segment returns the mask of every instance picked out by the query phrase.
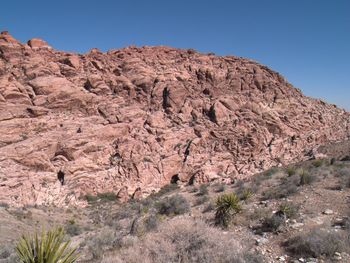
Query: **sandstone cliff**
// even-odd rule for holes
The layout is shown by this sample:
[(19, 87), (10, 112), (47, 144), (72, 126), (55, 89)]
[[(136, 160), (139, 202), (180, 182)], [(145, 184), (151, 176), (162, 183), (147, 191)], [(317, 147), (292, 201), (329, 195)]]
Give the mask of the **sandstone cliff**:
[(350, 115), (343, 110), (318, 100), (306, 97), (277, 73), (253, 61), (233, 56), (222, 57), (166, 47), (130, 47), (103, 53), (95, 48), (85, 55), (56, 51), (41, 39), (33, 39), (24, 45), (4, 31), (0, 36), (0, 200), (14, 205), (33, 204), (83, 204), (82, 195), (114, 191), (123, 199), (134, 194), (145, 195), (172, 181), (188, 183), (199, 183), (214, 180), (229, 182), (236, 178), (247, 177), (270, 167), (306, 159), (314, 148), (324, 143), (350, 138)]

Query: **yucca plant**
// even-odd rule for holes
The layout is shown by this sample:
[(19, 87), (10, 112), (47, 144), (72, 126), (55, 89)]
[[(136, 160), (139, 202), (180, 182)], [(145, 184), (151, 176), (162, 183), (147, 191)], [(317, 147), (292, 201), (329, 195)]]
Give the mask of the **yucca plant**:
[(242, 210), (242, 207), (240, 203), (240, 198), (234, 193), (230, 193), (232, 194), (224, 194), (218, 197), (216, 203), (215, 224), (224, 227), (228, 227), (229, 224), (233, 216), (238, 213)]
[(41, 238), (36, 232), (34, 236), (22, 236), (16, 248), (16, 252), (19, 258), (21, 263), (71, 263), (76, 262), (78, 256), (76, 252), (76, 248), (69, 248), (70, 241), (65, 242), (64, 240), (65, 234), (63, 228), (59, 227), (51, 231), (46, 232), (42, 230)]

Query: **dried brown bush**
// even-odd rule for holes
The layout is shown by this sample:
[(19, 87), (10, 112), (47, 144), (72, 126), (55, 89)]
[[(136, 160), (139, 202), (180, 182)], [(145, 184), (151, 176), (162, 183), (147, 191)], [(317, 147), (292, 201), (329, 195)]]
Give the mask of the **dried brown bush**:
[(103, 260), (102, 263), (119, 263), (123, 262), (136, 263), (140, 262), (141, 257), (143, 263), (176, 263), (180, 262), (185, 263), (210, 263), (214, 262), (229, 263), (255, 263), (264, 262), (260, 256), (255, 254), (245, 253), (243, 247), (230, 235), (223, 235), (221, 231), (207, 225), (201, 221), (195, 221), (190, 218), (175, 218), (162, 225), (156, 233), (146, 236), (146, 238), (125, 249), (121, 249)]

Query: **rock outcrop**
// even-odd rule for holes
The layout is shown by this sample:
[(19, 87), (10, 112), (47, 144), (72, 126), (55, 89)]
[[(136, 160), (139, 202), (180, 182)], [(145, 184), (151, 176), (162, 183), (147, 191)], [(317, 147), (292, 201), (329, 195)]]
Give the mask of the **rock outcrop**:
[(350, 135), (350, 115), (345, 111), (322, 101), (306, 97), (279, 74), (251, 60), (231, 56), (223, 57), (166, 47), (130, 47), (103, 53), (96, 49), (81, 55), (53, 50), (45, 41), (34, 39), (23, 45), (5, 32), (0, 35), (0, 201), (16, 205), (34, 204), (81, 205), (85, 202), (82, 198), (86, 193), (114, 192), (121, 198), (146, 195), (173, 181), (185, 183), (199, 183), (214, 180), (229, 182), (237, 178), (244, 178), (268, 168), (309, 158), (308, 153), (317, 146), (332, 141), (347, 139)]

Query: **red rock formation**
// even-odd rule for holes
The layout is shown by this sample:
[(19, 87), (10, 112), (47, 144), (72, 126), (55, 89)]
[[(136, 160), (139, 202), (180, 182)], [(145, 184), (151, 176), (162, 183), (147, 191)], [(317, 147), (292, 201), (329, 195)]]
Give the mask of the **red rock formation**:
[(34, 49), (43, 48), (47, 48), (51, 49), (51, 48), (46, 41), (42, 40), (43, 39), (34, 38), (30, 40), (29, 40), (27, 44), (32, 48)]
[[(222, 57), (166, 47), (130, 47), (103, 53), (96, 49), (85, 55), (79, 55), (50, 49), (45, 42), (31, 42), (27, 45), (19, 43), (7, 33), (1, 33), (0, 38), (0, 201), (15, 205), (30, 204), (85, 204), (81, 197), (87, 193), (114, 192), (124, 199), (136, 191), (138, 196), (147, 194), (176, 179), (185, 182), (204, 182), (215, 179), (229, 182), (235, 178), (246, 177), (270, 167), (306, 159), (307, 153), (318, 145), (350, 137), (349, 114), (333, 105), (303, 96), (299, 90), (293, 87), (279, 74), (253, 61), (232, 56)], [(64, 173), (64, 185), (58, 180), (57, 175), (60, 170)]]

